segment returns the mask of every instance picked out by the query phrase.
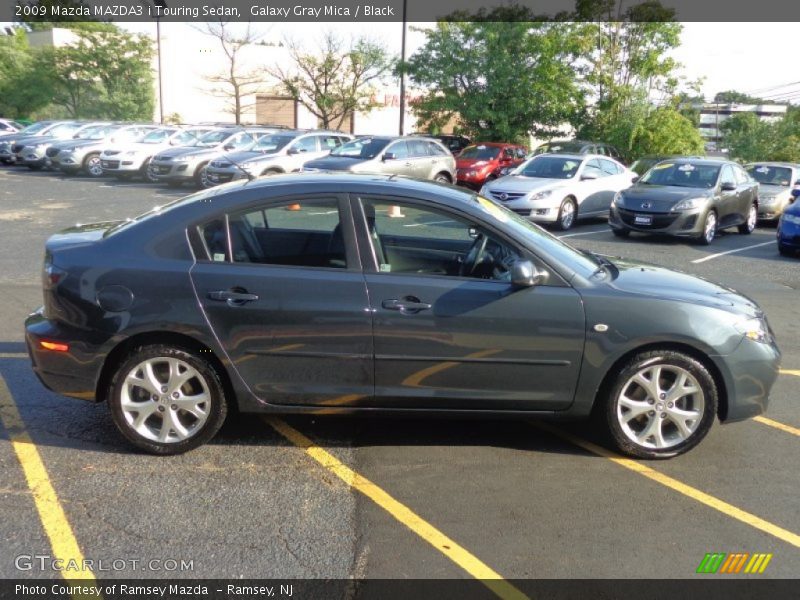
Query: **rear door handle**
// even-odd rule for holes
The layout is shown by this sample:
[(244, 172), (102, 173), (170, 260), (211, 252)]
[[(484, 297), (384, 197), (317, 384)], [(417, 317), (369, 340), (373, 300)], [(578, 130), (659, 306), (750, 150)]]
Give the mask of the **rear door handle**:
[(431, 304), (419, 301), (421, 300), (412, 296), (409, 296), (402, 299), (387, 299), (382, 302), (382, 308), (389, 310), (395, 310), (405, 314), (415, 314), (423, 310), (427, 310), (431, 308)]
[(219, 301), (225, 301), (230, 306), (239, 306), (252, 301), (256, 301), (259, 299), (259, 295), (249, 293), (229, 290), (222, 290), (218, 291), (213, 291), (208, 294), (209, 299)]

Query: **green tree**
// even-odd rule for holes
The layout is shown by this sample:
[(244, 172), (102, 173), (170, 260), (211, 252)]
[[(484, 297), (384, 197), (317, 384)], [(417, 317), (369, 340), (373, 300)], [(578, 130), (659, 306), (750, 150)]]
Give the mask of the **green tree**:
[(714, 103), (749, 104), (774, 104), (775, 101), (766, 100), (761, 98), (749, 95), (745, 93), (733, 90), (728, 90), (717, 93), (714, 98)]
[(723, 144), (729, 151), (731, 156), (745, 162), (773, 160), (777, 161), (800, 162), (800, 108), (792, 107), (783, 118), (775, 122), (762, 121), (754, 113), (739, 113), (732, 116), (720, 125)]
[(50, 101), (52, 94), (52, 85), (46, 71), (39, 71), (37, 57), (40, 52), (30, 49), (23, 29), (16, 29), (12, 35), (0, 36), (0, 114), (13, 118), (26, 117), (45, 107)]
[(673, 108), (661, 108), (651, 112), (637, 123), (632, 132), (630, 145), (628, 152), (631, 156), (684, 154), (691, 155), (704, 154), (704, 141), (697, 129), (691, 121)]
[(541, 136), (553, 135), (564, 122), (571, 122), (582, 112), (584, 104), (583, 94), (579, 87), (573, 61), (583, 48), (582, 25), (563, 23), (527, 22), (510, 20), (505, 22), (491, 20), (491, 15), (482, 15), (485, 20), (455, 15), (466, 20), (439, 22), (434, 29), (425, 30), (426, 42), (401, 68), (407, 73), (412, 83), (424, 89), (426, 93), (411, 106), (418, 118), (435, 128), (454, 118), (467, 135), (487, 141), (513, 141), (526, 139), (529, 133)]
[(285, 41), (291, 60), (290, 67), (285, 67), (278, 64), (266, 68), (266, 72), (278, 82), (278, 89), (298, 101), (319, 119), (321, 127), (338, 129), (353, 112), (367, 112), (375, 107), (372, 84), (391, 71), (393, 63), (384, 47), (365, 38), (358, 38), (347, 45), (330, 30), (323, 37), (320, 47), (316, 53), (309, 53), (292, 40)]

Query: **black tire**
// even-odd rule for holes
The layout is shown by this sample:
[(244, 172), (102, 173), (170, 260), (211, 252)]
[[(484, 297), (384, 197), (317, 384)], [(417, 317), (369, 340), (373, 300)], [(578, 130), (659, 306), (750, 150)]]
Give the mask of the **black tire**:
[(150, 164), (150, 159), (148, 158), (143, 164), (140, 170), (140, 175), (145, 182), (150, 183), (159, 183), (159, 179), (152, 175), (149, 168)]
[[(718, 224), (716, 211), (712, 210), (709, 210), (704, 221), (703, 229), (695, 241), (700, 245), (710, 245), (716, 237), (717, 228)], [(714, 223), (714, 227), (710, 227), (709, 220), (713, 219)]]
[(794, 250), (781, 244), (778, 244), (778, 250), (780, 254), (781, 255), (787, 257), (793, 257), (795, 254)]
[(265, 169), (260, 175), (260, 177), (267, 177), (276, 175), (280, 175), (284, 172), (278, 169)]
[(615, 237), (621, 238), (625, 238), (629, 237), (630, 233), (630, 230), (625, 229), (621, 229), (611, 228), (612, 232)]
[[(228, 411), (228, 406), (220, 376), (212, 365), (192, 352), (176, 346), (166, 345), (150, 345), (136, 348), (118, 365), (110, 383), (108, 401), (114, 423), (125, 438), (136, 447), (155, 455), (173, 455), (187, 452), (209, 441), (218, 431), (224, 422)], [(209, 399), (206, 420), (187, 439), (163, 442), (151, 439), (136, 431), (128, 421), (122, 407), (122, 400), (126, 377), (144, 361), (163, 359), (177, 359), (195, 369), (203, 379), (192, 378), (182, 385), (189, 386), (205, 383)], [(165, 396), (164, 405), (157, 408), (162, 414), (169, 410), (171, 414), (182, 414), (184, 418), (192, 413), (181, 413), (181, 409), (173, 410), (175, 405), (170, 406), (171, 396)], [(154, 417), (158, 420), (159, 413), (155, 411), (145, 420), (145, 424)], [(149, 401), (146, 391), (142, 401)], [(187, 389), (182, 386), (179, 390)]]
[(751, 234), (755, 230), (757, 223), (757, 206), (754, 202), (748, 211), (745, 222), (738, 226), (738, 231), (740, 234), (747, 235)]
[(435, 182), (447, 184), (452, 184), (452, 181), (449, 175), (445, 173), (439, 173), (434, 177), (433, 181)]
[(99, 153), (91, 153), (85, 157), (82, 163), (81, 170), (87, 175), (94, 178), (97, 178), (103, 175), (102, 167), (100, 165), (100, 157)]
[[(683, 353), (670, 350), (656, 350), (637, 354), (612, 375), (608, 385), (604, 386), (605, 397), (598, 397), (598, 416), (610, 441), (620, 452), (631, 457), (647, 459), (661, 459), (670, 458), (686, 452), (698, 444), (709, 432), (717, 415), (718, 393), (714, 379), (706, 367), (696, 359)], [(618, 414), (620, 398), (623, 391), (629, 394), (632, 386), (639, 385), (630, 380), (639, 372), (655, 367), (669, 367), (689, 373), (694, 379), (702, 393), (702, 413), (698, 422), (693, 423), (694, 429), (681, 442), (678, 428), (669, 417), (670, 413), (661, 411), (673, 410), (673, 406), (667, 407), (669, 396), (663, 394), (652, 402), (644, 387), (633, 388), (646, 396), (640, 402), (654, 405), (652, 410), (640, 416), (649, 422), (657, 418), (674, 436), (669, 446), (658, 448), (633, 441), (630, 435), (636, 436), (632, 425), (626, 433), (620, 422), (621, 418)], [(685, 402), (699, 402), (697, 394), (691, 394)], [(667, 370), (662, 379), (668, 383), (671, 372)], [(634, 425), (638, 426), (640, 422), (633, 419)], [(663, 429), (659, 424), (659, 429), (663, 437)], [(678, 407), (675, 401), (675, 410), (686, 407)], [(644, 434), (645, 424), (639, 433)], [(663, 414), (668, 416), (660, 420)]]
[(195, 171), (193, 176), (195, 187), (198, 189), (207, 189), (207, 179), (205, 175), (205, 170), (208, 164), (207, 162), (199, 165)]
[(562, 202), (559, 211), (556, 224), (559, 229), (563, 231), (567, 231), (573, 227), (577, 218), (578, 211), (577, 204), (572, 197), (567, 197)]

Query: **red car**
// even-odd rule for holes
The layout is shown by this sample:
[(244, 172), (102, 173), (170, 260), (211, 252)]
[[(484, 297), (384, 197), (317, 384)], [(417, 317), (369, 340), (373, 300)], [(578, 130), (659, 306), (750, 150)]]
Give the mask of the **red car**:
[(499, 176), (501, 169), (515, 167), (523, 162), (527, 154), (527, 149), (516, 144), (487, 142), (467, 146), (456, 158), (456, 170), (457, 184), (474, 189), (479, 189), (488, 181), (495, 179)]

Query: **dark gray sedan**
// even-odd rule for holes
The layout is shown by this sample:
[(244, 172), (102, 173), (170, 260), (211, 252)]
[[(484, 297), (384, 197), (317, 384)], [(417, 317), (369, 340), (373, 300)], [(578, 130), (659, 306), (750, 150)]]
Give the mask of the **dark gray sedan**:
[(43, 274), (44, 305), (26, 320), (26, 339), (35, 372), (48, 388), (71, 397), (107, 402), (120, 433), (138, 447), (157, 454), (176, 454), (212, 439), (229, 412), (337, 414), (348, 413), (575, 419), (594, 415), (614, 446), (633, 457), (666, 458), (685, 452), (701, 441), (717, 418), (726, 423), (764, 413), (781, 358), (761, 308), (733, 290), (660, 267), (581, 252), (515, 214), (473, 193), (445, 185), (373, 175), (299, 174), (225, 185), (190, 196), (130, 221), (79, 226), (56, 234), (47, 241)]
[(719, 230), (736, 227), (741, 234), (750, 234), (755, 229), (758, 217), (758, 183), (735, 162), (692, 157), (667, 160), (654, 165), (632, 187), (617, 193), (610, 209), (609, 224), (615, 236), (624, 237), (633, 232), (664, 234), (690, 238), (701, 244), (711, 244)]

